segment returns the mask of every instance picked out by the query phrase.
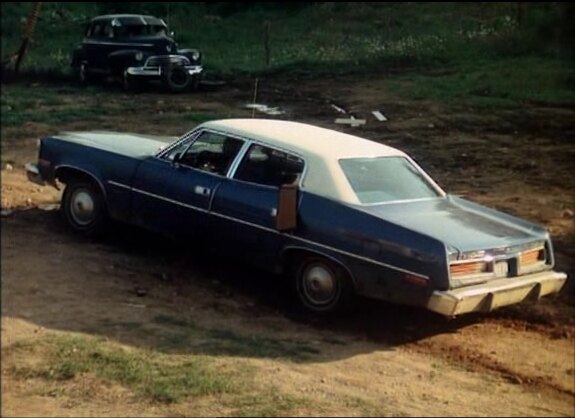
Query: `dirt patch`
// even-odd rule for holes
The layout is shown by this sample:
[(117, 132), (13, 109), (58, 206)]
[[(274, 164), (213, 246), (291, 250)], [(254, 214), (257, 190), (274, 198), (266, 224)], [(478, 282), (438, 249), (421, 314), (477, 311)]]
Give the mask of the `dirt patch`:
[[(575, 416), (575, 290), (571, 279), (562, 295), (541, 302), (451, 321), (420, 310), (366, 301), (359, 312), (343, 318), (315, 320), (294, 310), (279, 280), (201, 248), (193, 248), (121, 226), (114, 235), (96, 242), (74, 236), (64, 226), (53, 205), (58, 203), (59, 191), (37, 187), (26, 180), (22, 166), (35, 158), (37, 137), (63, 130), (106, 129), (175, 136), (194, 126), (204, 114), (220, 117), (252, 117), (245, 105), (253, 100), (252, 80), (244, 80), (223, 90), (192, 95), (140, 94), (134, 106), (132, 97), (111, 89), (102, 92), (106, 100), (67, 90), (59, 95), (62, 100), (100, 101), (118, 111), (132, 105), (133, 112), (92, 121), (78, 121), (56, 127), (39, 123), (2, 129), (2, 209), (14, 211), (2, 219), (2, 370), (3, 416), (171, 415), (394, 415)], [(573, 236), (574, 185), (570, 178), (573, 167), (573, 110), (528, 107), (512, 112), (473, 111), (399, 99), (388, 92), (384, 81), (353, 78), (336, 80), (262, 80), (258, 101), (287, 111), (286, 118), (339, 129), (405, 149), (449, 191), (549, 226), (555, 241), (558, 269), (573, 275), (575, 251)], [(37, 378), (28, 378), (13, 371), (23, 360), (34, 366), (43, 353), (16, 354), (10, 347), (36, 341), (53, 334), (91, 336), (124, 346), (175, 356), (210, 356), (229, 369), (240, 363), (253, 371), (252, 392), (203, 397), (167, 405), (142, 400), (125, 387), (88, 374), (59, 385)], [(338, 114), (332, 103), (369, 122), (364, 128), (342, 128), (333, 123)], [(391, 120), (382, 124), (369, 114), (379, 109)]]

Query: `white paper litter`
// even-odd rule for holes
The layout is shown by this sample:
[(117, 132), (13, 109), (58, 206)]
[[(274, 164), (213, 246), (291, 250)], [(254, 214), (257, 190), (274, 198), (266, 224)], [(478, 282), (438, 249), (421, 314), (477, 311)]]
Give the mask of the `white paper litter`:
[(256, 110), (256, 111), (272, 116), (277, 116), (286, 114), (286, 112), (282, 110), (277, 107), (273, 107), (273, 108), (266, 105), (260, 104), (249, 104), (245, 106), (245, 108), (250, 109)]

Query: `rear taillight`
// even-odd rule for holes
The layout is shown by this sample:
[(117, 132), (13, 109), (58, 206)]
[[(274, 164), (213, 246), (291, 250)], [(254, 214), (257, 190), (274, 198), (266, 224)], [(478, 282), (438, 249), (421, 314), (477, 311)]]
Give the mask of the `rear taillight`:
[(545, 251), (542, 247), (538, 249), (536, 249), (524, 252), (520, 254), (520, 266), (527, 266), (544, 262), (545, 260)]
[(487, 262), (483, 261), (472, 261), (469, 262), (454, 263), (450, 265), (450, 272), (452, 277), (456, 277), (473, 276), (489, 272), (489, 266)]

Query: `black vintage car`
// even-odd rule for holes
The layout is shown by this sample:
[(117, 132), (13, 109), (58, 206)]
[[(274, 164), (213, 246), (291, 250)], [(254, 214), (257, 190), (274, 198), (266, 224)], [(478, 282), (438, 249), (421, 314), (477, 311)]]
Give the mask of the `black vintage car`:
[(125, 15), (107, 15), (94, 18), (89, 25), (82, 43), (73, 53), (71, 66), (75, 68), (82, 83), (107, 77), (121, 79), (128, 90), (135, 89), (144, 81), (153, 80), (161, 81), (170, 91), (181, 92), (196, 87), (203, 72), (201, 52), (194, 49), (179, 49), (163, 20), (152, 16), (123, 14)]

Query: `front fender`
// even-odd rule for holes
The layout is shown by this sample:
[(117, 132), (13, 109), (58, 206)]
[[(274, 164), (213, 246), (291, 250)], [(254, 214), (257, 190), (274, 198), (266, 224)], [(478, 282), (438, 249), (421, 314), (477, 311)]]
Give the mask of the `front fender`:
[(178, 49), (177, 54), (180, 55), (187, 57), (190, 61), (192, 65), (200, 65), (202, 61), (202, 55), (200, 51), (192, 48), (193, 49)]
[[(134, 66), (143, 66), (148, 55), (146, 52), (136, 49), (128, 49), (116, 51), (110, 54), (107, 59), (108, 66), (113, 74), (121, 75), (126, 68)], [(139, 54), (143, 58), (139, 60), (137, 58)]]

